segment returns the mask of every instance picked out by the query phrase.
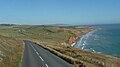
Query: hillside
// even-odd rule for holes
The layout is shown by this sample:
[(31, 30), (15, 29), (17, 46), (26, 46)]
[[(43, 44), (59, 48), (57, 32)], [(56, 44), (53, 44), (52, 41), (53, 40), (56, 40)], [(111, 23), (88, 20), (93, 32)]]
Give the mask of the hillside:
[(23, 42), (20, 40), (14, 38), (2, 36), (0, 34), (0, 67), (18, 67), (20, 64), (22, 54), (23, 48)]
[[(63, 27), (59, 26), (48, 26), (40, 25), (42, 26), (38, 25), (16, 25), (12, 26), (0, 26), (0, 35), (2, 35), (0, 39), (1, 39), (1, 42), (4, 42), (2, 38), (7, 39), (4, 41), (13, 45), (11, 45), (7, 47), (6, 45), (7, 48), (12, 46), (17, 45), (20, 43), (21, 43), (22, 45), (22, 41), (20, 42), (20, 40), (30, 40), (35, 42), (37, 43), (44, 48), (50, 51), (56, 55), (62, 58), (72, 64), (76, 64), (76, 65), (80, 66), (80, 65), (88, 67), (109, 67), (111, 63), (112, 64), (116, 67), (118, 67), (120, 64), (120, 59), (115, 57), (105, 55), (101, 54), (99, 54), (87, 51), (81, 50), (77, 48), (73, 48), (71, 45), (77, 41), (80, 37), (90, 31), (94, 30), (94, 28), (92, 28), (84, 26), (79, 26), (81, 27), (77, 26), (78, 27), (74, 26), (67, 26)], [(15, 43), (17, 40), (19, 43)], [(9, 39), (11, 40), (13, 41), (9, 41)], [(17, 47), (19, 46), (14, 46)], [(3, 50), (2, 52), (4, 52)]]

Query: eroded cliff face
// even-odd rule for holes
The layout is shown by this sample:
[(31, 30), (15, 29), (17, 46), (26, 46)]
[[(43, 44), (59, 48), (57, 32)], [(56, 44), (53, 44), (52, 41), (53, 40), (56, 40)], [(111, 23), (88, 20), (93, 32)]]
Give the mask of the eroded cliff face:
[(68, 40), (68, 44), (71, 44), (75, 42), (78, 38), (78, 36), (72, 35), (74, 36), (70, 36)]
[(73, 34), (69, 36), (67, 42), (68, 45), (73, 46), (76, 42), (77, 41), (79, 40), (81, 36), (93, 30), (96, 30), (94, 28), (86, 27), (82, 27), (82, 30), (81, 27), (79, 28), (78, 26), (78, 30), (73, 30), (69, 31)]
[(88, 32), (92, 30), (92, 28), (83, 26), (84, 27), (79, 26), (81, 27), (75, 27), (77, 26), (73, 27), (75, 26), (71, 27), (45, 27), (42, 29), (41, 27), (40, 30), (41, 28), (43, 32), (41, 32), (39, 36), (40, 36), (40, 39), (43, 44), (43, 42), (47, 44), (53, 43), (52, 44), (60, 45), (71, 46), (71, 44), (76, 43), (76, 41), (78, 41), (82, 35), (83, 35)]

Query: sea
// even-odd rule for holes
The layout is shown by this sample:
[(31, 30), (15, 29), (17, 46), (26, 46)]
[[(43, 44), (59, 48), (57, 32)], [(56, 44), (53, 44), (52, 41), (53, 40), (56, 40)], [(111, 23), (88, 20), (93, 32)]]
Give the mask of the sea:
[(79, 48), (83, 50), (94, 52), (99, 53), (105, 54), (113, 56), (118, 57), (120, 58), (120, 24), (104, 24), (102, 25), (88, 25), (97, 29), (95, 30), (94, 30), (80, 37), (79, 41), (78, 41), (74, 47)]

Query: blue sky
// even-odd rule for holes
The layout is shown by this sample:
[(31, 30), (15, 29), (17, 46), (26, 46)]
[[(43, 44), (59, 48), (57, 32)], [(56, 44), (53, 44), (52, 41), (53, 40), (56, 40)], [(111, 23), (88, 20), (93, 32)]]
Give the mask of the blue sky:
[(101, 24), (116, 23), (120, 23), (120, 0), (0, 0), (0, 23), (23, 24)]

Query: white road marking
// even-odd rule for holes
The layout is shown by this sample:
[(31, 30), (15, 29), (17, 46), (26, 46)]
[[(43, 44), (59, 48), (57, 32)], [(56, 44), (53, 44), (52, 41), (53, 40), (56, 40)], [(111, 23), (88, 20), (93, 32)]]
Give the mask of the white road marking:
[(47, 63), (46, 65), (45, 63), (46, 67), (48, 67)]
[[(31, 46), (39, 57), (43, 62), (44, 60), (43, 59), (36, 50), (32, 45)], [(46, 67), (50, 67), (46, 64), (45, 65)]]
[(43, 61), (44, 61), (42, 57), (40, 55), (39, 58)]
[(36, 52), (36, 49), (33, 48), (35, 52)]
[(36, 51), (37, 55), (39, 55), (38, 51), (37, 53)]
[(34, 48), (32, 45), (30, 46), (33, 48)]
[(31, 45), (35, 52), (37, 50)]

